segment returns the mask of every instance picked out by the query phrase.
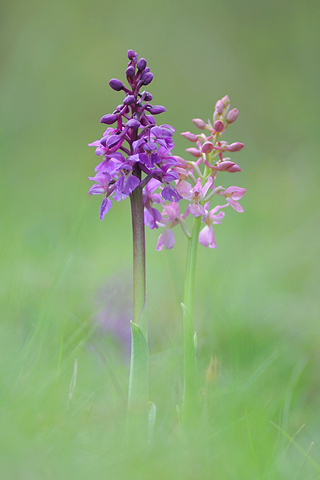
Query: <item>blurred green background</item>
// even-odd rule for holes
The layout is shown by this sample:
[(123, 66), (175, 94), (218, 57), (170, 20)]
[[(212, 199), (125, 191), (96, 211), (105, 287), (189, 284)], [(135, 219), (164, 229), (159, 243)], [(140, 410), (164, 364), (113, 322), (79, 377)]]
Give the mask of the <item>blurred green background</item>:
[[(258, 0), (132, 2), (49, 0), (24, 2), (1, 2), (1, 77), (0, 94), (1, 176), (1, 325), (0, 329), (1, 477), (7, 479), (125, 478), (242, 479), (320, 479), (319, 455), (320, 337), (319, 308), (319, 73), (319, 3), (293, 0), (263, 2)], [(194, 318), (199, 340), (199, 367), (202, 385), (203, 422), (210, 425), (193, 452), (186, 452), (179, 443), (174, 406), (181, 401), (181, 310), (186, 240), (177, 232), (175, 249), (156, 253), (157, 231), (147, 231), (147, 271), (151, 345), (150, 391), (158, 410), (155, 446), (143, 462), (119, 455), (126, 402), (128, 354), (92, 320), (130, 312), (132, 250), (129, 200), (113, 206), (103, 222), (99, 220), (100, 199), (86, 195), (97, 158), (87, 144), (101, 137), (100, 116), (110, 112), (123, 98), (107, 86), (113, 76), (124, 80), (128, 47), (145, 57), (155, 77), (150, 87), (155, 102), (168, 108), (160, 121), (176, 126), (175, 154), (182, 156), (189, 144), (177, 133), (193, 129), (192, 117), (211, 118), (216, 100), (227, 94), (240, 113), (237, 122), (228, 129), (227, 140), (244, 142), (247, 147), (232, 158), (242, 166), (242, 174), (221, 176), (221, 184), (242, 186), (248, 190), (242, 201), (245, 214), (228, 211), (222, 226), (216, 226), (217, 250), (199, 247)], [(212, 355), (218, 359), (214, 385), (205, 385), (205, 373)]]

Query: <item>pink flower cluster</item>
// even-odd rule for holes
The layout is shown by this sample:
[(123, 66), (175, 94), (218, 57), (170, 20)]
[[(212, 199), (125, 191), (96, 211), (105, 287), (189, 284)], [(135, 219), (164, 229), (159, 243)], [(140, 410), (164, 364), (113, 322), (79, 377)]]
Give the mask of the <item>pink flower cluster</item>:
[[(201, 218), (202, 228), (199, 234), (199, 243), (206, 247), (217, 248), (213, 225), (220, 224), (225, 213), (222, 209), (229, 206), (238, 212), (243, 212), (243, 208), (238, 202), (247, 190), (236, 186), (225, 188), (215, 185), (217, 175), (221, 172), (235, 173), (241, 171), (240, 167), (228, 157), (223, 156), (226, 154), (240, 151), (244, 146), (241, 142), (229, 143), (220, 139), (229, 125), (238, 118), (238, 110), (234, 108), (230, 110), (230, 98), (226, 96), (216, 103), (212, 121), (207, 123), (200, 119), (193, 119), (193, 123), (202, 132), (195, 134), (188, 131), (180, 134), (195, 145), (185, 150), (194, 157), (194, 160), (186, 160), (180, 157), (174, 157), (180, 163), (172, 168), (180, 178), (175, 180), (177, 193), (188, 202), (184, 213), (180, 213), (180, 207), (177, 201), (165, 203), (159, 194), (153, 192), (158, 188), (163, 188), (157, 180), (150, 181), (144, 189), (145, 223), (151, 228), (164, 227), (158, 239), (156, 250), (161, 250), (163, 246), (167, 249), (171, 249), (174, 245), (174, 234), (172, 230), (176, 225), (180, 225), (187, 237), (191, 237), (187, 225), (187, 217)], [(210, 208), (210, 201), (216, 195), (223, 198), (226, 203)], [(156, 204), (161, 205), (163, 209), (162, 213), (152, 206)]]

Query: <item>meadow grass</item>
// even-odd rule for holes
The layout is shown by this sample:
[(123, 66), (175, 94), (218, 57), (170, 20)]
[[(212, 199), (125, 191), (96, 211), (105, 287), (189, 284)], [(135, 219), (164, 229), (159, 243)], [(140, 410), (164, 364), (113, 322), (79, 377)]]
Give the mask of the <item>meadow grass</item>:
[[(44, 241), (31, 236), (22, 244), (20, 239), (10, 242), (9, 221), (6, 240), (6, 255), (3, 262), (4, 282), (1, 330), (1, 430), (3, 478), (132, 478), (174, 478), (319, 479), (319, 441), (317, 345), (318, 327), (316, 323), (317, 307), (312, 301), (313, 278), (304, 272), (312, 273), (314, 239), (309, 235), (310, 249), (292, 266), (285, 233), (274, 245), (273, 235), (261, 221), (254, 225), (248, 200), (248, 210), (239, 221), (236, 215), (217, 230), (218, 249), (213, 252), (200, 248), (196, 282), (195, 319), (199, 342), (199, 356), (201, 420), (191, 445), (185, 443), (180, 433), (176, 410), (182, 396), (181, 295), (185, 250), (182, 236), (177, 238), (182, 248), (166, 252), (154, 252), (156, 238), (149, 231), (147, 236), (148, 266), (148, 307), (151, 342), (150, 377), (150, 398), (157, 406), (156, 429), (150, 449), (142, 458), (122, 450), (128, 379), (128, 347), (115, 340), (93, 321), (104, 307), (108, 317), (108, 280), (120, 265), (127, 268), (120, 281), (130, 286), (130, 234), (123, 205), (122, 222), (115, 215), (103, 223), (92, 218), (96, 205), (83, 202), (76, 219), (70, 221), (69, 231), (55, 229), (55, 235), (66, 240), (51, 243), (51, 255)], [(296, 239), (301, 235), (299, 226), (290, 231), (280, 222), (285, 211), (277, 210), (276, 224)], [(305, 275), (303, 293), (290, 273), (293, 267)], [(204, 380), (212, 355), (215, 359), (211, 384)], [(73, 209), (66, 208), (62, 213), (62, 226)], [(108, 255), (103, 234), (108, 235), (108, 248), (117, 254)], [(261, 255), (261, 251), (268, 243), (268, 234), (271, 248)], [(115, 220), (111, 235), (108, 226)], [(25, 224), (20, 229), (27, 235)], [(305, 224), (313, 226), (307, 218)]]

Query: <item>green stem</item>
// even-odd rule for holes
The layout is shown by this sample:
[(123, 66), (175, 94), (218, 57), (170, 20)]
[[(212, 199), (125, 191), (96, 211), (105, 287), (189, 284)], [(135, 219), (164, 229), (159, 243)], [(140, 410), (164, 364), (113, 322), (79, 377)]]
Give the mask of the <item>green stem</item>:
[(133, 244), (133, 322), (141, 327), (141, 328), (147, 338), (147, 319), (145, 314), (146, 292), (145, 256), (145, 238), (144, 213), (141, 188), (136, 188), (132, 193), (130, 197), (131, 202), (132, 222)]
[(149, 356), (148, 349), (148, 334), (146, 308), (146, 286), (145, 263), (145, 239), (144, 212), (142, 196), (142, 189), (138, 187), (130, 194), (132, 217), (133, 245), (133, 322), (131, 322), (132, 343), (131, 348), (130, 372), (128, 398), (128, 412), (126, 437), (127, 447), (132, 449), (133, 447), (139, 450), (144, 450), (148, 437), (148, 360)]
[(184, 289), (183, 318), (184, 355), (184, 392), (183, 399), (182, 422), (186, 425), (190, 425), (195, 417), (197, 406), (197, 370), (196, 347), (195, 335), (193, 323), (193, 311), (194, 289), (198, 239), (201, 222), (201, 216), (194, 219), (194, 222), (191, 237), (188, 241), (188, 247), (185, 282)]

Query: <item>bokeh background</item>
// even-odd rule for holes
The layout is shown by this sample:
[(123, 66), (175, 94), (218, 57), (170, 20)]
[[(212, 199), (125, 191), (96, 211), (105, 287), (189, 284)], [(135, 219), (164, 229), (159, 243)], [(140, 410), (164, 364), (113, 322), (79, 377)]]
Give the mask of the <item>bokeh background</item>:
[[(29, 1), (1, 2), (1, 83), (0, 88), (1, 182), (1, 334), (0, 338), (1, 424), (1, 476), (10, 479), (123, 478), (320, 479), (319, 457), (320, 337), (319, 308), (319, 37), (318, 28), (320, 9), (317, 2), (298, 0), (161, 1)], [(124, 459), (119, 453), (127, 387), (132, 255), (129, 200), (113, 206), (103, 222), (99, 220), (100, 198), (86, 195), (97, 159), (87, 144), (101, 137), (103, 128), (99, 120), (123, 99), (107, 85), (112, 76), (124, 80), (127, 48), (132, 48), (147, 60), (155, 78), (150, 87), (155, 102), (168, 108), (161, 121), (176, 126), (175, 153), (182, 156), (189, 143), (177, 133), (193, 129), (192, 117), (211, 118), (216, 100), (227, 94), (240, 113), (237, 121), (228, 129), (227, 140), (245, 142), (245, 149), (234, 155), (243, 172), (220, 179), (225, 186), (233, 184), (247, 188), (243, 215), (229, 210), (221, 226), (216, 227), (217, 250), (212, 251), (199, 246), (195, 306), (203, 400), (212, 432), (202, 438), (197, 451), (185, 458), (178, 441), (174, 406), (181, 401), (181, 309), (186, 241), (178, 232), (173, 251), (156, 252), (157, 231), (147, 231), (148, 310), (150, 319), (151, 395), (158, 408), (156, 446), (145, 461)], [(216, 376), (212, 386), (205, 384), (205, 372), (213, 355)]]

